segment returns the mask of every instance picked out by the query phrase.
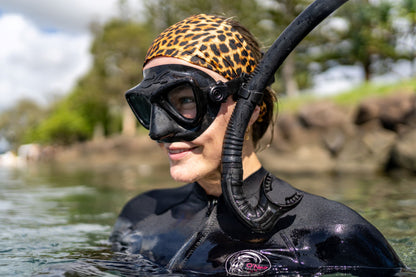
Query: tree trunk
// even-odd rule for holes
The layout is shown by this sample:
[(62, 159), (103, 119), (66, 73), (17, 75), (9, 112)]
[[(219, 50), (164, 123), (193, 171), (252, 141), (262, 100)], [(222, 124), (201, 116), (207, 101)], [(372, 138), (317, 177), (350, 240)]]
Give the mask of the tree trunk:
[(372, 79), (371, 66), (371, 57), (369, 56), (370, 54), (366, 55), (368, 56), (363, 57), (362, 63), (365, 76), (365, 82), (370, 81), (371, 77)]
[(294, 55), (292, 52), (286, 59), (283, 65), (282, 70), (282, 75), (285, 87), (285, 90), (288, 97), (293, 97), (298, 95), (299, 94), (298, 85), (295, 78), (295, 60)]

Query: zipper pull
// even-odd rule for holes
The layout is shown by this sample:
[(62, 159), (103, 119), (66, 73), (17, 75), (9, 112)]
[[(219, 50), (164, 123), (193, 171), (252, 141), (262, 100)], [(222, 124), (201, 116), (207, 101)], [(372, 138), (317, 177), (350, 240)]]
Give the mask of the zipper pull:
[(207, 218), (212, 212), (212, 211), (217, 204), (218, 200), (215, 198), (211, 198), (208, 202), (208, 208), (206, 214)]

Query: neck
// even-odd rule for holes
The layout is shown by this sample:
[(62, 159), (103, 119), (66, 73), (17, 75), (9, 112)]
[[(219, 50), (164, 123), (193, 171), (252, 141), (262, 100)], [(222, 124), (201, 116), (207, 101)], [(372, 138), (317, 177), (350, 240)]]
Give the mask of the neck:
[[(221, 170), (219, 169), (212, 174), (203, 179), (197, 181), (203, 187), (207, 194), (218, 197), (222, 194), (221, 183)], [(243, 149), (243, 158), (242, 162), (243, 170), (243, 179), (245, 179), (252, 174), (261, 168), (261, 164), (258, 158), (253, 149)]]

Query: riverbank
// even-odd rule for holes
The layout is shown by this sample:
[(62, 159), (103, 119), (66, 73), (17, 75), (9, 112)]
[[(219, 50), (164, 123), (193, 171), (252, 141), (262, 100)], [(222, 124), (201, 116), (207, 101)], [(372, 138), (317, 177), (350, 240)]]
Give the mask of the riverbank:
[(344, 106), (329, 100), (313, 102), (303, 106), (294, 112), (285, 112), (279, 116), (274, 133), (275, 138), (269, 150), (261, 154), (270, 164), (273, 169), (291, 173), (303, 172), (320, 173), (324, 172), (333, 173), (388, 173), (399, 170), (408, 172), (412, 174), (416, 172), (416, 122), (416, 94), (412, 92), (399, 91), (388, 96), (368, 98), (360, 102), (355, 106)]

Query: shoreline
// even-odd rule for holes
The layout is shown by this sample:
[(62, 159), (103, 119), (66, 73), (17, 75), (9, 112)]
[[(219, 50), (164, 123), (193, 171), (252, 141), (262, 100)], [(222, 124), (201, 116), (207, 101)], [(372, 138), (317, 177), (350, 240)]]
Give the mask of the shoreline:
[[(264, 166), (271, 171), (294, 174), (384, 174), (397, 171), (408, 174), (416, 174), (416, 114), (416, 93), (397, 93), (388, 96), (363, 100), (357, 107), (347, 108), (326, 100), (309, 103), (295, 112), (284, 112), (279, 115), (273, 131), (273, 142), (257, 154)], [(17, 155), (30, 163), (49, 163), (69, 169), (90, 169), (95, 170), (132, 169), (146, 175), (149, 172), (153, 172), (152, 168), (168, 167), (168, 159), (158, 145), (144, 134), (134, 136), (118, 135), (106, 138), (100, 138), (67, 146), (27, 147), (25, 153)], [(272, 134), (270, 129), (259, 143), (263, 146), (268, 145)]]

